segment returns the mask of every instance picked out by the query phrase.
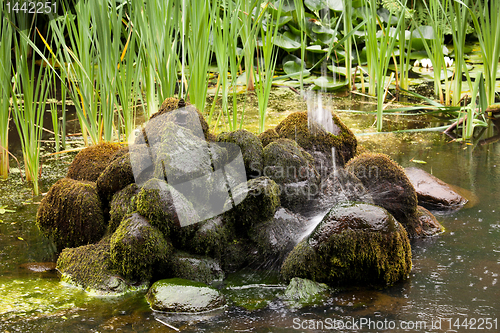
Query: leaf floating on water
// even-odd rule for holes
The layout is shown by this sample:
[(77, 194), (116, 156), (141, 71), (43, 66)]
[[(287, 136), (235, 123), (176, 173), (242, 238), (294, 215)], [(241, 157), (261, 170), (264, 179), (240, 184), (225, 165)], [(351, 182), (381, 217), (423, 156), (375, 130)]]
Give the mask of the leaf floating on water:
[(414, 163), (422, 164), (426, 164), (428, 162), (421, 160), (413, 159), (409, 160)]
[(21, 237), (16, 237), (20, 240), (23, 241), (25, 240)]
[(0, 206), (0, 214), (10, 213), (14, 213), (16, 211), (14, 210), (6, 209), (7, 205), (2, 205), (4, 206)]

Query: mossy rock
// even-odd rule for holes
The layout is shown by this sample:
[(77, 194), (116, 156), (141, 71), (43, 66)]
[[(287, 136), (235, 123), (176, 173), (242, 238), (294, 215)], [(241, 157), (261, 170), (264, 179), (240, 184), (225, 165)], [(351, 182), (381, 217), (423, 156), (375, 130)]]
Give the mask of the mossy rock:
[(115, 272), (110, 259), (110, 248), (109, 239), (104, 239), (98, 243), (82, 246), (75, 248), (66, 248), (60, 255), (57, 262), (57, 268), (62, 275), (61, 280), (66, 283), (82, 288), (88, 292), (99, 295), (119, 295), (129, 291), (142, 290), (147, 287), (147, 283), (133, 282), (128, 281)]
[(331, 133), (324, 130), (316, 124), (312, 124), (312, 131), (309, 130), (308, 116), (306, 112), (296, 112), (291, 114), (276, 126), (275, 130), (281, 138), (287, 138), (295, 141), (315, 158), (317, 169), (330, 167), (332, 164), (332, 148), (335, 148), (336, 155), (335, 160), (339, 166), (344, 166), (351, 158), (355, 156), (357, 148), (357, 141), (354, 135), (336, 115), (332, 113), (333, 125), (334, 129)]
[(280, 137), (279, 135), (274, 128), (273, 129), (269, 129), (259, 134), (258, 137), (261, 141), (262, 145), (264, 148), (270, 143), (279, 139)]
[(37, 214), (36, 223), (43, 234), (54, 242), (59, 252), (66, 247), (75, 247), (99, 241), (105, 233), (107, 226), (105, 222), (101, 201), (94, 182), (79, 181), (67, 178), (63, 178), (56, 182), (50, 189), (45, 197), (41, 201)]
[[(200, 221), (198, 214), (191, 203), (185, 199), (183, 195), (163, 180), (156, 179), (152, 179), (145, 183), (137, 196), (136, 202), (138, 213), (145, 217), (151, 224), (159, 229), (163, 233), (165, 237), (172, 239), (175, 243), (176, 239), (180, 236), (182, 226), (189, 221)], [(182, 229), (192, 229), (191, 225)]]
[(278, 185), (272, 179), (265, 177), (258, 178), (249, 180), (245, 183), (239, 185), (232, 189), (232, 197), (226, 203), (224, 217), (227, 222), (231, 224), (239, 235), (246, 235), (252, 226), (268, 220), (273, 217), (280, 204), (280, 190)]
[(97, 188), (102, 200), (105, 202), (110, 202), (114, 194), (135, 181), (130, 158), (130, 153), (126, 153), (112, 161), (100, 175), (97, 180)]
[(226, 303), (223, 295), (216, 289), (210, 287), (203, 283), (177, 278), (157, 281), (151, 287), (146, 296), (148, 302), (153, 310), (163, 312), (170, 312), (193, 313), (204, 312), (217, 309), (223, 307)]
[(353, 159), (346, 165), (346, 169), (354, 174), (363, 184), (367, 191), (371, 196), (375, 204), (388, 210), (406, 229), (410, 237), (416, 237), (417, 220), (414, 217), (417, 211), (418, 204), (416, 191), (407, 176), (403, 168), (396, 163), (388, 156), (384, 154), (373, 154), (369, 153), (360, 155)]
[(138, 187), (135, 183), (131, 183), (123, 189), (114, 194), (110, 204), (110, 220), (108, 226), (107, 233), (112, 234), (117, 229), (121, 222), (124, 216), (129, 214), (137, 210), (136, 200), (140, 189)]
[(196, 231), (192, 238), (187, 242), (189, 246), (185, 249), (191, 253), (210, 256), (219, 260), (220, 260), (230, 240), (234, 238), (234, 232), (223, 220), (222, 216), (216, 216), (216, 217), (200, 222)]
[(329, 289), (328, 285), (305, 279), (295, 277), (291, 279), (291, 280), (285, 291), (283, 298), (286, 300), (287, 304), (293, 308), (299, 308), (305, 306), (309, 306), (323, 302), (327, 297), (329, 293)]
[(66, 177), (76, 180), (92, 181), (93, 182), (97, 181), (100, 174), (104, 171), (111, 161), (114, 154), (121, 148), (119, 144), (109, 143), (103, 143), (88, 147), (80, 151), (75, 157), (70, 166)]
[(281, 273), (286, 280), (290, 280), (294, 277), (306, 278), (314, 281), (326, 283), (331, 286), (366, 286), (385, 287), (407, 278), (411, 270), (411, 250), (409, 240), (405, 229), (383, 208), (368, 204), (350, 203), (344, 203), (332, 208), (309, 236), (300, 242), (288, 256), (281, 268)]
[[(263, 145), (256, 135), (246, 130), (241, 129), (233, 132), (224, 132), (218, 135), (217, 142), (222, 142), (235, 144), (240, 148), (244, 164), (248, 178), (259, 177), (262, 173), (263, 151)], [(229, 160), (233, 160), (236, 156), (228, 156)], [(231, 153), (231, 148), (227, 150)], [(238, 153), (237, 149), (235, 152)]]
[(222, 281), (224, 278), (224, 273), (219, 262), (213, 259), (208, 257), (196, 256), (184, 253), (178, 253), (180, 252), (174, 254), (170, 262), (170, 272), (172, 276), (179, 278), (211, 284), (215, 281)]
[(332, 172), (325, 178), (321, 182), (321, 189), (319, 199), (321, 207), (330, 208), (337, 204), (347, 201), (353, 201), (369, 203), (374, 203), (370, 193), (366, 189), (361, 181), (351, 172), (343, 168), (339, 168)]
[(169, 123), (174, 123), (185, 128), (190, 130), (195, 135), (206, 140), (213, 140), (213, 135), (210, 134), (208, 124), (201, 113), (192, 105), (181, 100), (172, 97), (166, 99), (163, 103), (158, 112), (152, 115), (146, 124), (141, 135), (136, 139), (135, 143), (141, 143), (145, 138), (145, 142), (150, 146), (153, 146), (161, 141), (165, 130), (165, 126)]
[(263, 222), (259, 224), (254, 224), (251, 229), (248, 237), (257, 244), (257, 248), (259, 252), (259, 268), (264, 268), (270, 270), (278, 270), (286, 257), (292, 250), (299, 240), (298, 237), (304, 233), (306, 225), (305, 220), (302, 216), (293, 213), (286, 208), (280, 207), (276, 212), (272, 219)]
[(168, 260), (173, 251), (173, 245), (167, 240), (166, 240), (161, 232), (150, 224), (146, 219), (137, 213), (132, 214), (125, 216), (117, 229), (111, 237), (110, 242), (111, 260), (114, 266), (121, 275), (128, 279), (134, 280), (145, 281), (150, 280), (154, 273), (154, 269), (163, 264)]
[(281, 201), (282, 205), (290, 209), (295, 210), (309, 204), (311, 200), (319, 194), (319, 184), (320, 178), (315, 166), (314, 160), (309, 153), (308, 153), (294, 141), (287, 139), (279, 139), (267, 145), (263, 150), (264, 158), (264, 175), (272, 179), (281, 186)]

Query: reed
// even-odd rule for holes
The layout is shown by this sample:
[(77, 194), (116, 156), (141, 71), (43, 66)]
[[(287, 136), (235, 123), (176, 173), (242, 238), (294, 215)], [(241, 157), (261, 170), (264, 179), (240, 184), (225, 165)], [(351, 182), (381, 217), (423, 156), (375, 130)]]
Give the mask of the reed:
[(42, 64), (37, 68), (33, 59), (29, 59), (30, 48), (29, 39), (29, 34), (28, 23), (23, 16), (18, 16), (19, 21), (15, 23), (21, 28), (14, 35), (14, 51), (16, 55), (16, 62), (14, 78), (14, 88), (12, 92), (13, 102), (13, 118), (20, 137), (22, 151), (23, 155), (26, 180), (32, 181), (33, 187), (33, 193), (36, 197), (40, 193), (38, 184), (40, 167), (40, 152), (43, 127), (43, 117), (45, 110), (51, 76), (53, 72), (50, 67)]
[(2, 16), (0, 24), (0, 34), (2, 37), (2, 41), (0, 44), (0, 177), (4, 179), (8, 178), (9, 168), (8, 135), (11, 111), (10, 104), (11, 91), (12, 89), (11, 84), (12, 66), (11, 62), (12, 28), (8, 21), (6, 16)]
[[(500, 16), (500, 3), (494, 0), (489, 2), (483, 6), (481, 1), (474, 2), (474, 7), (470, 8), (470, 12), (481, 48), (484, 67), (484, 77), (487, 102), (489, 104), (493, 104), (495, 100), (496, 90), (496, 80), (498, 76), (499, 63), (500, 59), (500, 24), (499, 20)], [(469, 1), (464, 1), (466, 6)]]
[(252, 91), (255, 89), (254, 82), (255, 77), (254, 72), (254, 61), (257, 45), (256, 35), (258, 32), (258, 18), (263, 0), (250, 0), (242, 2), (241, 10), (238, 13), (241, 30), (240, 31), (240, 36), (243, 47), (244, 61), (247, 85), (247, 91)]
[[(295, 13), (300, 32), (301, 44), (300, 51), (301, 49), (301, 67), (299, 80), (300, 84), (300, 88), (301, 94), (304, 94), (303, 80), (304, 78), (305, 58), (306, 52), (305, 54), (307, 44), (306, 23), (305, 9), (304, 6), (303, 1), (299, 0), (294, 0), (295, 9)], [(347, 0), (343, 1), (349, 3), (351, 2)]]
[(272, 85), (273, 77), (277, 59), (277, 49), (272, 41), (276, 38), (279, 26), (278, 23), (281, 16), (282, 3), (280, 2), (275, 19), (267, 9), (273, 4), (267, 3), (263, 11), (258, 16), (263, 18), (260, 30), (262, 47), (259, 49), (261, 57), (257, 63), (258, 65), (258, 72), (255, 76), (256, 88), (256, 92), (258, 97), (259, 115), (259, 132), (262, 133), (265, 129), (265, 123), (270, 93)]

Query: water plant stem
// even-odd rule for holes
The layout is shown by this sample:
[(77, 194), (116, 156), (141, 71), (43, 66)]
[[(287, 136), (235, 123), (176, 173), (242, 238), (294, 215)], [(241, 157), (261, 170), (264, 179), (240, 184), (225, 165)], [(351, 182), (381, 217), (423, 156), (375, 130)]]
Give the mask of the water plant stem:
[(12, 28), (6, 17), (2, 17), (0, 24), (0, 34), (2, 37), (2, 41), (0, 44), (0, 177), (4, 179), (8, 179), (9, 169), (8, 135), (11, 111), (10, 106), (11, 88), (11, 77), (12, 73), (11, 66), (11, 62)]

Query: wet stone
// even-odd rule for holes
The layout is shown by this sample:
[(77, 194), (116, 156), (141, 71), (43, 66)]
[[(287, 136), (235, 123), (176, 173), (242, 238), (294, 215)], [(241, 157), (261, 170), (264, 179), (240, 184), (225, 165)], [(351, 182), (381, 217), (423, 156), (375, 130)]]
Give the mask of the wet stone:
[(463, 207), (468, 201), (467, 199), (459, 194), (451, 188), (451, 186), (425, 171), (415, 167), (410, 167), (405, 169), (406, 175), (414, 187), (417, 193), (418, 201), (419, 205), (432, 210), (457, 210)]

